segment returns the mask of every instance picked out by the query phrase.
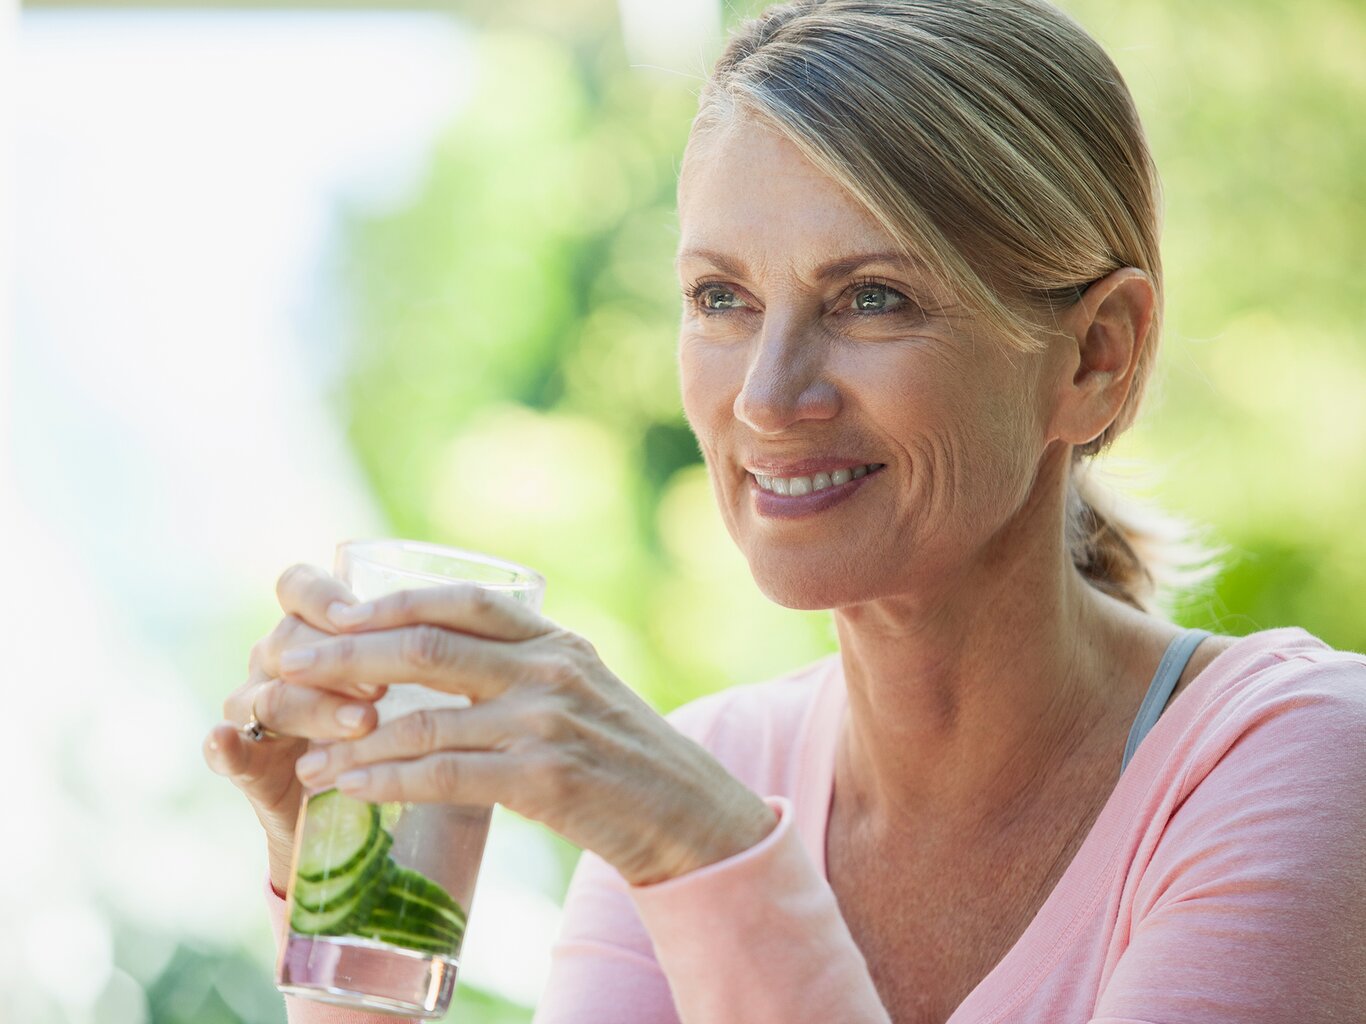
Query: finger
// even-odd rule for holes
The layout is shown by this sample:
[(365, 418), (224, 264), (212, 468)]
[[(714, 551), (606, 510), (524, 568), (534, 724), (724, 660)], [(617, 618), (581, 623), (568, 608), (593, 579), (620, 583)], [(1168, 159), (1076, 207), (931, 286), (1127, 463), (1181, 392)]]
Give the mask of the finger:
[(277, 679), (262, 682), (251, 697), (248, 718), (253, 711), (257, 721), (268, 730), (283, 736), (330, 739), (355, 737), (369, 732), (377, 723), (377, 712), (372, 702), (308, 686), (296, 685)]
[(435, 587), (401, 590), (367, 603), (328, 609), (328, 618), (335, 628), (347, 630), (375, 630), (427, 623), (486, 638), (507, 641), (527, 640), (554, 630), (558, 626), (526, 605), (505, 594), (471, 583), (459, 583)]
[(479, 751), (435, 754), (416, 760), (381, 763), (347, 772), (338, 779), (337, 788), (354, 797), (372, 802), (438, 802), (456, 805), (489, 806), (498, 802), (513, 780), (516, 762), (506, 754)]
[(556, 670), (552, 657), (518, 650), (505, 643), (469, 636), (429, 624), (399, 629), (339, 635), (283, 653), (279, 661), (284, 680), (315, 686), (377, 684), (401, 680), (418, 682), (448, 692), (466, 694), (478, 700), (488, 699), (506, 690), (516, 676), (533, 677)]
[(268, 743), (255, 743), (245, 739), (237, 725), (229, 721), (223, 721), (214, 726), (206, 736), (203, 745), (203, 754), (207, 765), (217, 774), (230, 778), (240, 786), (247, 787), (278, 774), (282, 758), (294, 757), (304, 747), (304, 741), (286, 738)]
[[(285, 651), (297, 646), (305, 646), (327, 639), (332, 633), (319, 630), (309, 625), (297, 616), (290, 614), (281, 619), (272, 633), (254, 646), (252, 660), (253, 678), (260, 680), (280, 676), (279, 656)], [(319, 684), (343, 694), (358, 694), (367, 699), (377, 699), (383, 688), (373, 684), (354, 685), (347, 679), (320, 680)], [(240, 718), (245, 721), (248, 709), (244, 709)], [(230, 712), (227, 717), (234, 717)]]
[(387, 723), (360, 739), (329, 744), (312, 751), (298, 762), (296, 769), (300, 780), (309, 785), (320, 787), (330, 784), (339, 775), (351, 769), (391, 760), (407, 760), (449, 750), (499, 750), (517, 734), (516, 724), (504, 701), (494, 700), (460, 708), (427, 709), (412, 712)]
[(289, 813), (298, 800), (298, 785), (291, 766), (308, 744), (303, 740), (285, 738), (257, 744), (245, 739), (234, 723), (225, 721), (213, 727), (205, 739), (203, 746), (205, 761), (213, 771), (226, 777), (245, 794), (257, 809), (272, 814)]
[(202, 748), (204, 759), (209, 768), (217, 774), (227, 777), (246, 774), (250, 768), (250, 762), (242, 748), (236, 726), (229, 722), (224, 721), (219, 723), (212, 728), (205, 738)]
[(331, 630), (326, 631), (315, 628), (293, 613), (287, 613), (279, 621), (269, 634), (260, 640), (253, 646), (249, 660), (249, 670), (261, 678), (278, 676), (278, 657), (281, 652), (291, 647), (319, 641), (332, 634)]
[(355, 604), (357, 600), (351, 590), (334, 577), (317, 567), (301, 563), (290, 567), (280, 576), (276, 586), (277, 599), (285, 613), (295, 615), (317, 629), (332, 633), (336, 628), (327, 617), (328, 606), (338, 603), (344, 606)]

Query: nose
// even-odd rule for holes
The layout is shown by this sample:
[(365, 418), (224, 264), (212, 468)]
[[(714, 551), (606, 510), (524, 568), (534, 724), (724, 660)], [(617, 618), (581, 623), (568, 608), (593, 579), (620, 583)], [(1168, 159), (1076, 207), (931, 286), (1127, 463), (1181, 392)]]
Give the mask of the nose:
[(833, 419), (839, 409), (838, 392), (828, 374), (826, 344), (790, 322), (786, 324), (767, 318), (757, 337), (744, 382), (733, 403), (733, 412), (737, 419), (759, 434), (779, 434), (801, 420)]

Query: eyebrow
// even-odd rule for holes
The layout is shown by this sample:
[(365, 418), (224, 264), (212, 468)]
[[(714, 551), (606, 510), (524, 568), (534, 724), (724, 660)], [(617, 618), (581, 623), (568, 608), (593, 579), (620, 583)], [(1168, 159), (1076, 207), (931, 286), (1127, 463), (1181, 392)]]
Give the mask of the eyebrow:
[[(851, 254), (829, 261), (817, 267), (812, 276), (816, 281), (825, 281), (847, 276), (864, 266), (875, 264), (901, 264), (923, 272), (926, 268), (920, 260), (897, 251), (883, 251)], [(743, 263), (714, 250), (702, 248), (693, 248), (678, 252), (676, 266), (689, 259), (706, 260), (728, 275), (738, 277), (747, 277), (748, 273)]]

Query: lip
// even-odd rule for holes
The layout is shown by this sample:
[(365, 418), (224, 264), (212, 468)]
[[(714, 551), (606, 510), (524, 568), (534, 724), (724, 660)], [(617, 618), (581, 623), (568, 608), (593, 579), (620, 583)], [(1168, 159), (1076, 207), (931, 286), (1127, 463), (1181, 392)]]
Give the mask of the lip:
[(776, 494), (760, 487), (754, 475), (750, 473), (750, 485), (754, 496), (755, 508), (761, 517), (779, 519), (793, 519), (802, 518), (819, 513), (849, 498), (868, 481), (873, 479), (885, 469), (884, 465), (859, 478), (804, 495), (795, 497)]
[(876, 465), (875, 460), (860, 460), (855, 457), (834, 456), (790, 461), (758, 460), (744, 464), (744, 468), (752, 475), (787, 477), (812, 476), (822, 472), (829, 473), (841, 469), (852, 469), (862, 465)]

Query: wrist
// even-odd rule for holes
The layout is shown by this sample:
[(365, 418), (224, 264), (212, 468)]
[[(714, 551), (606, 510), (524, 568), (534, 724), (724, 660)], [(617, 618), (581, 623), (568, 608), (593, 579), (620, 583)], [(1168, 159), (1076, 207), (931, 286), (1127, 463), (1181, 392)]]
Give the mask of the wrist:
[(670, 856), (660, 858), (642, 869), (625, 876), (628, 883), (634, 886), (644, 886), (661, 883), (734, 857), (754, 847), (773, 832), (779, 822), (779, 814), (761, 798), (750, 792), (752, 800), (748, 800), (731, 815), (727, 815), (724, 828), (713, 820), (712, 826), (681, 847), (673, 850)]

